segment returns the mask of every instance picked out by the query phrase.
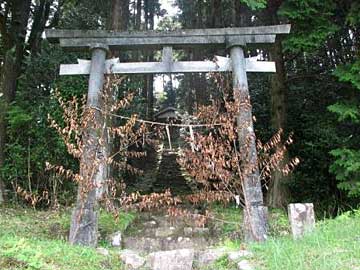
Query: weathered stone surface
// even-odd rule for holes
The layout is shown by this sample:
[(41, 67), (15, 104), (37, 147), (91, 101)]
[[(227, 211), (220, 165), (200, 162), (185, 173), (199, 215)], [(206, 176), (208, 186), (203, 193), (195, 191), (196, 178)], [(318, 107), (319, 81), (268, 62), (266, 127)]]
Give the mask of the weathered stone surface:
[(108, 250), (104, 248), (97, 248), (96, 251), (98, 254), (105, 256), (109, 256), (110, 254)]
[(233, 251), (228, 253), (228, 257), (230, 261), (236, 262), (240, 260), (241, 258), (246, 257), (251, 257), (253, 255), (250, 251), (244, 250), (240, 250), (238, 251)]
[(156, 227), (157, 223), (157, 222), (153, 220), (151, 221), (145, 222), (144, 221), (143, 226), (148, 228), (152, 228)]
[(314, 207), (312, 203), (308, 203), (302, 204), (298, 203), (296, 204), (290, 204), (288, 207), (288, 213), (291, 226), (292, 233), (294, 238), (297, 239), (301, 237), (306, 233), (312, 231), (315, 227), (315, 222)]
[(266, 207), (263, 206), (263, 196), (258, 165), (258, 158), (256, 146), (256, 138), (254, 130), (251, 104), (247, 78), (244, 51), (240, 44), (229, 39), (228, 46), (231, 47), (230, 51), (232, 67), (233, 83), (234, 95), (239, 97), (239, 101), (241, 105), (237, 118), (238, 133), (240, 160), (242, 165), (245, 169), (243, 175), (243, 190), (245, 198), (244, 221), (244, 226), (245, 240), (250, 241), (265, 241), (267, 237), (267, 214)]
[(121, 232), (117, 232), (109, 236), (109, 240), (112, 246), (115, 247), (121, 247), (122, 240), (122, 236)]
[(196, 237), (192, 238), (179, 236), (177, 237), (172, 237), (163, 238), (145, 237), (124, 237), (123, 243), (123, 247), (127, 249), (135, 250), (148, 253), (151, 252), (172, 250), (181, 249), (192, 249), (194, 248), (199, 249), (208, 247), (210, 245), (209, 240), (202, 237)]
[(122, 241), (122, 247), (125, 249), (135, 250), (141, 252), (148, 253), (160, 251), (166, 251), (180, 249), (195, 249), (200, 250), (205, 249), (213, 245), (218, 240), (214, 237), (212, 237), (208, 228), (197, 228), (193, 223), (194, 221), (189, 219), (186, 217), (171, 217), (161, 210), (161, 211), (148, 214), (142, 213), (140, 218), (141, 222), (135, 223), (132, 228), (124, 233)]
[(223, 256), (227, 254), (226, 249), (222, 248), (211, 248), (213, 249), (208, 249), (203, 251), (199, 251), (196, 255), (196, 263), (197, 265), (202, 267), (203, 266), (209, 265), (213, 263), (217, 260), (221, 258)]
[(191, 270), (192, 268), (194, 257), (194, 249), (179, 249), (181, 250), (164, 251), (152, 253), (148, 255), (148, 260), (147, 265), (153, 270)]
[[(206, 61), (183, 61), (167, 63), (161, 62), (153, 62), (139, 63), (135, 62), (125, 63), (114, 63), (113, 59), (107, 60), (106, 67), (106, 74), (143, 74), (166, 73), (179, 73), (202, 72), (224, 72), (231, 71), (231, 67), (229, 59), (225, 58), (227, 61), (218, 62)], [(82, 59), (81, 63), (75, 64), (66, 64), (60, 66), (60, 75), (86, 75), (90, 74), (90, 63)], [(253, 61), (251, 58), (246, 59), (246, 72), (276, 72), (275, 62)]]
[[(93, 116), (95, 121), (87, 121), (82, 140), (84, 145), (81, 158), (81, 177), (87, 179), (91, 174), (91, 178), (84, 182), (94, 183), (93, 187), (90, 188), (82, 181), (78, 187), (79, 191), (85, 190), (85, 196), (78, 196), (75, 208), (72, 215), (72, 219), (70, 227), (69, 240), (70, 244), (76, 244), (96, 247), (98, 239), (98, 210), (97, 208), (98, 202), (106, 188), (105, 187), (104, 179), (107, 179), (107, 163), (102, 161), (107, 159), (107, 143), (102, 144), (100, 148), (96, 146), (99, 139), (104, 135), (106, 136), (105, 131), (99, 132), (94, 123), (99, 126), (103, 126), (105, 119), (98, 110)], [(104, 109), (101, 101), (104, 78), (105, 65), (107, 50), (107, 46), (95, 46), (92, 51), (91, 69), (88, 88), (87, 103), (88, 107)], [(94, 160), (93, 154), (95, 150), (98, 154)]]
[(139, 32), (122, 32), (106, 31), (92, 30), (88, 31), (80, 30), (59, 30), (47, 29), (45, 32), (47, 38), (52, 41), (62, 38), (76, 39), (77, 38), (100, 38), (100, 39), (116, 37), (129, 38), (137, 37), (138, 38), (146, 38), (150, 37), (155, 38), (167, 37), (165, 38), (179, 37), (183, 38), (189, 36), (205, 36), (203, 37), (223, 35), (224, 36), (262, 34), (285, 34), (290, 32), (291, 25), (286, 25), (261, 26), (253, 27), (229, 28), (219, 29), (193, 29), (185, 30), (183, 29), (171, 32), (159, 32), (155, 31)]
[(176, 231), (176, 228), (174, 227), (159, 227), (161, 228), (157, 228), (155, 232), (155, 236), (158, 237), (166, 237), (173, 236)]
[(248, 260), (243, 260), (241, 261), (237, 264), (238, 268), (238, 270), (254, 270), (254, 268), (250, 263)]
[(120, 253), (120, 257), (122, 261), (125, 265), (126, 266), (131, 269), (138, 269), (144, 265), (145, 263), (145, 259), (139, 255), (139, 254), (134, 251), (128, 250), (124, 250)]
[(184, 235), (187, 236), (192, 236), (193, 230), (193, 228), (191, 227), (185, 227), (184, 230)]
[(206, 235), (210, 233), (210, 232), (209, 228), (204, 228), (196, 227), (195, 229), (194, 227), (193, 233), (197, 235)]

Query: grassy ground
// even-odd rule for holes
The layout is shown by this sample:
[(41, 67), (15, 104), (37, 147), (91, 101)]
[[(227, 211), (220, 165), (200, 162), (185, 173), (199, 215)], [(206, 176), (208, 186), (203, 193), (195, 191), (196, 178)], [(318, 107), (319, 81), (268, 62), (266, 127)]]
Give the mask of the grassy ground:
[[(232, 234), (239, 229), (242, 221), (238, 210), (234, 208), (223, 209), (215, 206), (212, 210), (217, 219), (225, 221), (222, 227), (223, 241), (221, 245), (231, 249), (245, 248), (250, 250), (255, 254), (251, 259), (252, 264), (255, 265), (257, 270), (351, 270), (360, 270), (360, 210), (350, 213), (346, 213), (334, 219), (330, 219), (318, 222), (315, 231), (299, 240), (293, 240), (290, 234), (290, 229), (288, 219), (282, 211), (276, 210), (270, 211), (269, 217), (270, 237), (266, 243), (262, 244), (254, 244), (250, 245), (231, 239)], [(236, 265), (232, 264), (226, 257), (219, 259), (211, 269), (224, 270), (236, 269)], [(226, 223), (226, 221), (237, 221), (234, 223)]]
[[(68, 233), (70, 219), (70, 215), (69, 211), (59, 212), (46, 212), (21, 209), (0, 209), (0, 270), (22, 270), (26, 269), (31, 270), (56, 270), (78, 270), (121, 269), (121, 265), (115, 253), (108, 257), (97, 254), (95, 249), (71, 246), (65, 240)], [(102, 212), (100, 216), (99, 230), (101, 234), (106, 235), (116, 231), (124, 231), (134, 218), (134, 214), (122, 214), (118, 222), (114, 220), (111, 215)]]
[(255, 255), (254, 259), (258, 266), (258, 269), (279, 270), (289, 270), (293, 269), (300, 270), (360, 270), (360, 209), (354, 213), (346, 213), (332, 220), (326, 220), (318, 223), (315, 231), (302, 239), (294, 241), (289, 237), (272, 238), (263, 245), (253, 245), (250, 247)]
[[(241, 233), (242, 230), (243, 220), (242, 210), (233, 206), (229, 206), (225, 208), (223, 206), (214, 204), (210, 207), (213, 220), (210, 219), (210, 221), (214, 226), (219, 227), (219, 234), (223, 241), (225, 241), (242, 238), (243, 236)], [(287, 215), (281, 210), (271, 210), (269, 213), (269, 236), (274, 237), (285, 236), (290, 234), (290, 227)]]
[[(214, 226), (218, 226), (222, 241), (220, 245), (231, 249), (245, 248), (252, 250), (254, 254), (251, 260), (258, 270), (334, 270), (360, 270), (360, 210), (351, 213), (346, 213), (335, 219), (318, 222), (316, 231), (295, 242), (289, 234), (289, 226), (286, 215), (280, 211), (270, 211), (270, 239), (264, 244), (248, 245), (232, 239), (239, 236), (236, 232), (241, 228), (241, 210), (232, 207), (224, 208), (220, 206), (212, 206), (213, 219)], [(112, 256), (106, 257), (97, 254), (94, 249), (70, 246), (66, 241), (69, 227), (70, 215), (69, 211), (55, 212), (35, 211), (27, 209), (0, 209), (0, 270), (49, 270), (77, 270), (122, 269), (116, 251), (110, 250)], [(135, 218), (134, 214), (122, 214), (119, 221), (115, 221), (111, 215), (101, 212), (100, 225), (100, 232), (103, 236), (119, 230), (124, 231)], [(236, 269), (236, 265), (232, 263), (225, 257), (217, 261), (213, 269), (222, 270)], [(101, 240), (100, 245), (106, 246), (106, 242)]]

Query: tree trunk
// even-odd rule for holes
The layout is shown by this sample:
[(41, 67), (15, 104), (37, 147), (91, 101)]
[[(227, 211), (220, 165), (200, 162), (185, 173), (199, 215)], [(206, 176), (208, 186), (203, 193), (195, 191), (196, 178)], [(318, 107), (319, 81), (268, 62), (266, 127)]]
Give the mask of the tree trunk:
[(243, 27), (250, 26), (251, 24), (251, 11), (247, 5), (242, 3), (242, 1), (234, 0), (235, 2), (235, 15), (233, 15), (233, 23), (235, 27)]
[[(151, 120), (153, 119), (154, 111), (154, 75), (152, 74), (148, 74), (150, 75), (145, 75), (145, 87), (144, 92), (145, 90), (147, 100), (147, 104), (146, 117)], [(154, 30), (154, 23), (155, 9), (154, 0), (145, 0), (144, 2), (145, 20), (145, 30)], [(152, 61), (154, 60), (153, 53), (152, 51), (147, 51), (145, 52), (147, 61)]]
[[(6, 118), (10, 103), (14, 100), (16, 91), (16, 82), (20, 72), (20, 62), (15, 58), (10, 50), (7, 51), (5, 56), (1, 83), (3, 92), (3, 102), (1, 102), (2, 107), (0, 114), (0, 167), (3, 168), (5, 161), (6, 156), (7, 130), (7, 123)], [(3, 203), (5, 200), (5, 183), (0, 174), (0, 203)]]
[(109, 26), (108, 28), (115, 31), (119, 31), (128, 28), (126, 27), (128, 23), (130, 14), (129, 13), (129, 0), (113, 0), (111, 6), (111, 14), (109, 22)]
[[(276, 74), (272, 75), (270, 92), (271, 100), (271, 124), (274, 130), (286, 130), (287, 94), (288, 92), (286, 82), (286, 71), (284, 65), (281, 40), (279, 36), (270, 54), (272, 61), (275, 61), (276, 65)], [(286, 208), (288, 203), (289, 191), (286, 184), (288, 177), (283, 175), (280, 171), (276, 170), (271, 177), (271, 183), (268, 190), (267, 199), (268, 206), (274, 208)], [(282, 164), (287, 164), (289, 160), (288, 154), (286, 153), (282, 162)], [(282, 145), (278, 146), (282, 148)]]
[[(278, 36), (275, 43), (270, 51), (270, 55), (271, 61), (274, 61), (276, 65), (276, 73), (271, 76), (271, 86), (270, 90), (271, 102), (271, 125), (274, 130), (277, 131), (281, 129), (286, 133), (287, 103), (288, 87), (286, 83), (286, 72), (282, 47), (282, 41), (281, 36)], [(289, 191), (286, 184), (288, 177), (283, 175), (281, 171), (275, 171), (272, 175), (266, 200), (269, 207), (276, 208), (286, 208), (289, 200)], [(266, 24), (280, 24), (279, 20), (277, 16), (277, 12), (282, 1), (270, 1), (262, 17)], [(288, 155), (286, 153), (282, 162), (283, 165), (288, 163), (289, 159)], [(278, 146), (282, 148), (282, 145)]]
[(29, 43), (30, 51), (34, 54), (38, 52), (40, 48), (41, 36), (44, 30), (49, 17), (51, 11), (51, 7), (53, 0), (51, 1), (41, 0), (39, 4), (35, 9), (34, 14), (34, 18), (28, 43)]
[(136, 10), (135, 25), (135, 29), (137, 30), (141, 30), (141, 23), (142, 7), (142, 0), (137, 0)]
[(222, 19), (222, 9), (221, 0), (212, 0), (211, 18), (211, 28), (220, 28), (222, 25), (223, 20)]
[[(7, 137), (7, 124), (6, 117), (10, 103), (15, 100), (17, 80), (21, 73), (21, 66), (24, 55), (25, 38), (30, 12), (30, 0), (14, 0), (10, 6), (6, 5), (5, 10), (5, 14), (1, 19), (1, 34), (3, 41), (3, 45), (5, 53), (1, 76), (1, 83), (0, 83), (3, 96), (2, 99), (2, 108), (0, 111), (0, 168), (4, 167), (6, 153), (5, 152)], [(5, 201), (5, 183), (3, 178), (2, 180), (2, 175), (0, 175), (0, 204)], [(7, 28), (8, 22), (8, 11), (11, 11), (10, 29)]]
[[(5, 102), (1, 100), (2, 98), (1, 96), (0, 98), (0, 148), (0, 168), (3, 168), (5, 161), (5, 155), (6, 135), (6, 128), (5, 115), (7, 110)], [(4, 203), (6, 200), (5, 187), (5, 183), (3, 178), (1, 174), (0, 175), (0, 205)]]

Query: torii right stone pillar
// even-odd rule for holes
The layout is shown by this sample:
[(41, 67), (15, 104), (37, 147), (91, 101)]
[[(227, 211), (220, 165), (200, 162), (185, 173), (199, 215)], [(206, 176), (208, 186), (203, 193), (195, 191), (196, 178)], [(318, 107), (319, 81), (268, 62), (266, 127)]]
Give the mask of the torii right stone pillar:
[(239, 106), (239, 113), (237, 119), (238, 136), (239, 138), (240, 163), (243, 183), (242, 183), (245, 202), (244, 215), (244, 221), (245, 237), (246, 241), (265, 241), (267, 237), (267, 209), (263, 204), (263, 196), (261, 186), (256, 145), (256, 138), (253, 125), (252, 107), (251, 105), (246, 70), (246, 65), (243, 48), (235, 44), (230, 46), (230, 51), (232, 66), (233, 85), (234, 95), (238, 102)]

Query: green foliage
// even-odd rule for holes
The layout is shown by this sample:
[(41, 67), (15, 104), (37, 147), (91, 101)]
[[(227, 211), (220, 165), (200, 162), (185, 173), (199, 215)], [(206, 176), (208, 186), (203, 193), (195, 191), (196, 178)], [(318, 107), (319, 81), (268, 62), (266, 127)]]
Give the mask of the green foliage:
[(13, 128), (18, 130), (23, 128), (26, 127), (29, 122), (33, 120), (32, 119), (31, 115), (18, 105), (13, 105), (8, 112), (8, 121), (9, 123)]
[(351, 26), (355, 26), (359, 24), (360, 24), (360, 3), (356, 1), (353, 1), (353, 4), (352, 2), (350, 10), (347, 16), (347, 21)]
[(242, 213), (241, 209), (234, 207), (236, 206), (231, 206), (225, 207), (221, 205), (217, 204), (214, 204), (211, 208), (212, 213), (215, 215), (216, 221), (215, 219), (215, 223), (216, 225), (217, 223), (221, 230), (221, 238), (223, 238), (226, 242), (226, 239), (233, 238), (234, 234), (240, 234), (242, 226)]
[(106, 27), (109, 14), (110, 6), (111, 1), (107, 0), (99, 1), (90, 0), (84, 1), (82, 0), (78, 1), (65, 1), (64, 4), (63, 13), (60, 19), (60, 27), (66, 29), (84, 29), (88, 30), (90, 29), (94, 30), (99, 29), (103, 29)]
[[(14, 234), (18, 237), (26, 237), (30, 235), (35, 238), (63, 240), (67, 239), (68, 232), (70, 228), (71, 209), (51, 212), (49, 211), (43, 211), (18, 208), (20, 209), (8, 209), (0, 210), (0, 235)], [(135, 220), (136, 216), (135, 212), (120, 212), (117, 219), (111, 214), (100, 208), (99, 226), (99, 230), (104, 241), (107, 236), (118, 231), (124, 232), (131, 223)]]
[[(350, 134), (350, 139), (344, 140), (342, 148), (338, 148), (330, 152), (335, 159), (330, 168), (330, 172), (334, 173), (339, 183), (337, 186), (341, 189), (347, 192), (348, 196), (353, 197), (360, 197), (360, 142)], [(352, 97), (350, 101), (339, 102), (328, 107), (328, 110), (338, 115), (338, 122), (345, 122), (349, 121), (358, 126), (360, 122), (360, 104), (358, 98), (360, 87), (360, 59), (358, 58), (353, 63), (340, 66), (335, 70), (334, 75), (342, 82), (350, 83), (351, 89), (346, 89), (352, 93)], [(350, 14), (353, 23), (357, 20)]]
[(272, 209), (269, 213), (269, 221), (270, 219), (269, 226), (269, 235), (272, 237), (277, 237), (282, 236), (289, 235), (290, 231), (290, 226), (288, 217), (284, 210), (280, 209)]
[(289, 51), (297, 53), (303, 51), (310, 52), (310, 53), (322, 46), (327, 39), (329, 37), (336, 32), (339, 28), (331, 19), (335, 11), (335, 3), (331, 0), (320, 1), (316, 0), (286, 0), (283, 4), (279, 12), (279, 15), (288, 19), (292, 25), (291, 34), (286, 39), (284, 43), (284, 48)]
[[(324, 74), (306, 79), (300, 79), (292, 82), (289, 86), (288, 109), (288, 130), (294, 132), (294, 143), (289, 150), (291, 156), (298, 156), (301, 160), (299, 167), (295, 170), (288, 183), (292, 196), (291, 201), (308, 201), (312, 202), (316, 205), (315, 209), (321, 213), (326, 212), (332, 215), (337, 213), (338, 207), (342, 207), (345, 201), (342, 201), (344, 197), (338, 190), (336, 177), (329, 172), (329, 167), (333, 159), (329, 152), (342, 144), (343, 138), (339, 131), (343, 132), (347, 132), (348, 128), (338, 129), (338, 124), (334, 115), (327, 110), (328, 106), (336, 102), (339, 98), (337, 90), (341, 85), (329, 74)], [(306, 72), (306, 67), (299, 67), (299, 72)]]
[(360, 75), (359, 77), (360, 71), (360, 59), (351, 64), (348, 64), (340, 66), (335, 70), (334, 75), (338, 77), (340, 81), (349, 83), (359, 90), (360, 90)]
[(360, 225), (360, 211), (358, 210), (353, 213), (346, 213), (333, 220), (328, 220), (318, 223), (315, 231), (301, 239), (294, 241), (290, 236), (274, 239), (269, 239), (265, 244), (254, 244), (249, 248), (254, 252), (257, 269), (278, 270), (286, 270), (291, 269), (304, 270), (315, 269), (319, 270), (356, 269), (360, 261), (360, 243), (359, 239)]
[(236, 263), (229, 260), (227, 256), (223, 256), (217, 260), (216, 261), (210, 268), (212, 269), (221, 270), (233, 270), (237, 269)]
[(346, 120), (350, 120), (355, 123), (359, 123), (360, 119), (360, 110), (358, 105), (356, 104), (351, 104), (337, 103), (328, 107), (329, 111), (337, 114), (338, 116), (338, 121), (341, 122)]
[[(53, 202), (57, 198), (59, 203), (66, 205), (72, 201), (70, 197), (75, 198), (74, 184), (59, 177), (55, 177), (44, 169), (46, 161), (56, 164), (63, 164), (72, 169), (77, 167), (77, 163), (67, 154), (66, 147), (54, 130), (49, 127), (48, 118), (49, 112), (55, 119), (60, 120), (63, 115), (59, 105), (52, 95), (55, 88), (59, 89), (65, 99), (74, 96), (82, 96), (86, 87), (84, 78), (78, 76), (59, 79), (58, 68), (61, 63), (75, 61), (77, 55), (64, 53), (59, 47), (43, 42), (41, 52), (35, 56), (27, 56), (26, 61), (26, 69), (18, 81), (17, 94), (15, 101), (10, 105), (7, 116), (8, 126), (8, 143), (6, 147), (7, 152), (5, 165), (0, 170), (8, 186), (19, 186), (28, 190), (32, 189), (34, 193), (40, 194), (44, 191), (49, 191)], [(15, 199), (12, 195), (9, 199)], [(55, 184), (56, 180), (56, 190), (54, 190)]]
[(255, 10), (262, 9), (266, 7), (267, 3), (267, 1), (265, 0), (239, 0), (243, 3), (247, 5), (250, 9)]
[[(123, 269), (116, 254), (112, 252), (110, 257), (105, 257), (98, 255), (94, 249), (74, 246), (70, 245), (66, 241), (70, 224), (70, 210), (60, 211), (37, 211), (19, 208), (15, 209), (9, 208), (0, 208), (0, 270), (19, 270), (17, 269), (36, 270), (56, 269), (59, 270), (75, 270)], [(108, 235), (113, 232), (125, 230), (135, 217), (135, 213), (120, 213), (119, 218), (117, 221), (109, 214), (101, 210), (100, 215), (99, 229), (104, 235)]]
[(73, 270), (71, 269), (82, 270), (121, 269), (120, 261), (115, 255), (105, 258), (97, 253), (94, 249), (76, 246), (74, 246), (59, 240), (45, 240), (29, 238), (23, 238), (10, 235), (8, 236), (0, 236), (0, 267), (4, 270), (10, 269), (37, 270), (51, 270), (55, 269), (62, 270)]
[(338, 185), (339, 188), (346, 191), (349, 196), (354, 197), (360, 197), (360, 151), (356, 150), (346, 149), (336, 149), (330, 152), (336, 160), (333, 163), (330, 167), (330, 171), (336, 175), (336, 179), (340, 182)]
[[(214, 215), (215, 219), (211, 221), (214, 227), (219, 229), (219, 237), (223, 240), (221, 245), (231, 250), (240, 248), (242, 236), (243, 224), (243, 216), (242, 209), (238, 208), (234, 206), (224, 206), (217, 204), (211, 205), (211, 214)], [(290, 226), (288, 218), (286, 213), (281, 209), (271, 209), (269, 212), (269, 235), (272, 237), (276, 237), (280, 236), (289, 235), (290, 231)]]
[(100, 211), (99, 224), (99, 231), (103, 238), (104, 240), (107, 235), (114, 233), (118, 231), (124, 232), (128, 227), (135, 219), (136, 217), (135, 213), (127, 212), (128, 213), (123, 212), (122, 211), (116, 219), (112, 214), (105, 211), (106, 210), (102, 210)]

